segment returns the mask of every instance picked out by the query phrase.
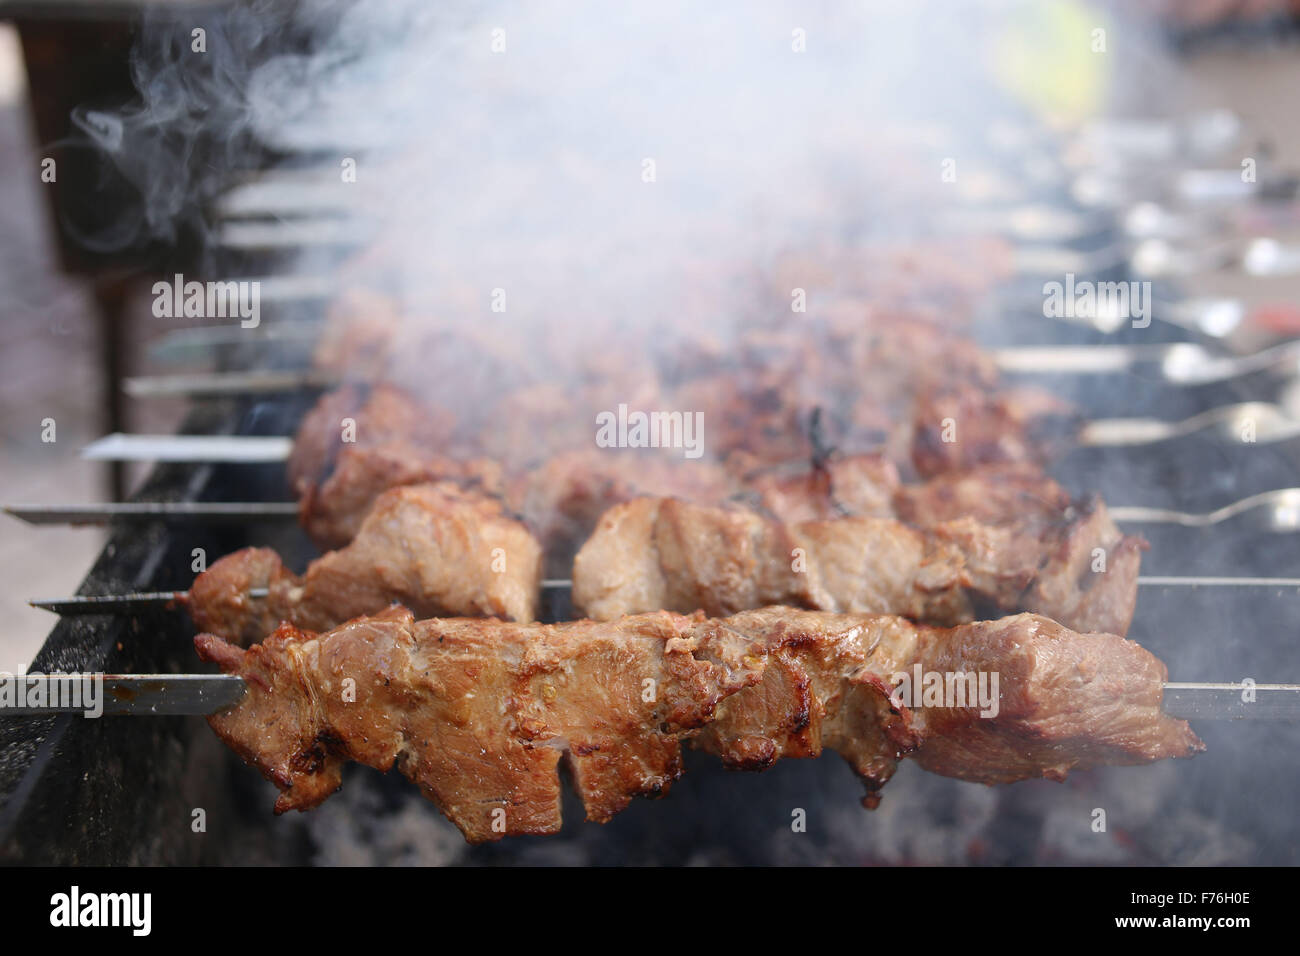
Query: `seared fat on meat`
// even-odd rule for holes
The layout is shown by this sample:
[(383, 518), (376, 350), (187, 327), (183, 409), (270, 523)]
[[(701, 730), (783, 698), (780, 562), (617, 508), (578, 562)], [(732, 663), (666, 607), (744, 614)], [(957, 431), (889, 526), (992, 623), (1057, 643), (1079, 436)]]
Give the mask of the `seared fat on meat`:
[[(1098, 500), (1089, 514), (1071, 517), (1051, 529), (1035, 524), (983, 525), (968, 517), (920, 530), (888, 518), (852, 517), (782, 524), (745, 509), (708, 507), (666, 498), (643, 498), (611, 508), (573, 562), (573, 600), (581, 613), (601, 621), (657, 609), (722, 615), (775, 603), (820, 610), (897, 614), (930, 624), (950, 625), (975, 619), (976, 600), (1005, 611), (1034, 610), (1083, 630), (1125, 633), (1133, 613), (1142, 541), (1120, 535)], [(1093, 571), (1097, 545), (1111, 547), (1106, 571)]]
[[(1205, 748), (1186, 723), (1162, 713), (1164, 665), (1138, 645), (1113, 635), (1077, 633), (1030, 614), (941, 631), (891, 616), (845, 615), (772, 607), (716, 619), (657, 612), (605, 623), (586, 620), (548, 626), (465, 619), (417, 620), (401, 607), (317, 635), (286, 624), (265, 641), (244, 651), (209, 633), (196, 637), (198, 655), (247, 681), (245, 698), (209, 721), (219, 737), (281, 789), (275, 811), (313, 808), (341, 786), (341, 766), (350, 759), (384, 771), (396, 766), (476, 844), (509, 835), (555, 833), (561, 826), (560, 762), (566, 762), (590, 820), (604, 822), (639, 795), (662, 795), (682, 772), (681, 745), (687, 739), (736, 768), (763, 769), (782, 757), (816, 757), (826, 748), (840, 752), (863, 778), (870, 807), (902, 757), (911, 755), (932, 771), (964, 779), (1000, 784), (1039, 776), (1060, 780), (1070, 769), (1189, 756)], [(999, 674), (1000, 695), (995, 715), (981, 716), (981, 707), (905, 700), (895, 692), (896, 674), (924, 671)]]
[[(325, 630), (357, 616), (377, 613), (394, 603), (402, 603), (422, 615), (494, 616), (526, 622), (535, 619), (541, 572), (541, 547), (522, 524), (504, 515), (498, 501), (462, 491), (452, 484), (402, 486), (381, 494), (351, 545), (314, 560), (301, 578), (286, 569), (272, 550), (248, 548), (223, 557), (195, 579), (187, 601), (197, 627), (243, 644), (265, 637), (283, 620), (306, 629)], [(250, 588), (268, 588), (267, 598), (250, 598)]]

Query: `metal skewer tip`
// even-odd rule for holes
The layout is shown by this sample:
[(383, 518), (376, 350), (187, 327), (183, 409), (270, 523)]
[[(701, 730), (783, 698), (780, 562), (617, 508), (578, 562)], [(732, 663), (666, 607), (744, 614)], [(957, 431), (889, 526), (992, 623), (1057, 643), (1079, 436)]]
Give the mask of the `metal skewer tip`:
[(1300, 684), (1282, 683), (1184, 682), (1166, 682), (1164, 686), (1164, 709), (1168, 714), (1185, 719), (1300, 719)]
[(114, 521), (193, 520), (237, 522), (297, 517), (298, 505), (293, 502), (114, 502), (77, 505), (6, 505), (3, 510), (12, 516), (33, 525), (104, 525)]

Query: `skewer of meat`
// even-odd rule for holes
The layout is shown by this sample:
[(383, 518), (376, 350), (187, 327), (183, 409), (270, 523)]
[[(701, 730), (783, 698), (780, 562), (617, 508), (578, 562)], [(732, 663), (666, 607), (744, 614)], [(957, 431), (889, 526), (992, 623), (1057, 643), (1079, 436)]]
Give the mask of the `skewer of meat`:
[[(1098, 501), (1088, 510), (1043, 508), (1042, 520), (985, 525), (970, 517), (934, 521), (923, 531), (890, 518), (856, 516), (783, 524), (750, 509), (703, 506), (674, 499), (639, 499), (611, 508), (573, 562), (574, 605), (597, 620), (660, 609), (726, 614), (775, 602), (822, 610), (899, 614), (926, 623), (950, 625), (974, 619), (981, 608), (1044, 612), (1077, 629), (1126, 634), (1135, 605), (1141, 540), (1122, 536)], [(286, 570), (273, 551), (251, 547), (222, 558), (196, 579), (185, 600), (199, 627), (241, 642), (256, 640), (282, 620), (317, 630), (401, 601), (421, 614), (485, 615), (527, 621), (535, 617), (542, 549), (524, 526), (503, 514), (497, 501), (443, 484), (402, 486), (383, 493), (352, 543), (315, 561), (301, 579)], [(794, 510), (796, 493), (789, 488), (777, 498), (780, 506)], [(1101, 570), (1094, 564), (1098, 549), (1106, 556)], [(934, 518), (948, 518), (936, 505)]]
[(358, 616), (381, 611), (397, 601), (424, 615), (483, 615), (527, 622), (535, 618), (541, 571), (541, 547), (522, 524), (504, 515), (498, 502), (445, 484), (396, 487), (380, 495), (351, 544), (314, 560), (301, 578), (286, 569), (273, 550), (249, 547), (225, 556), (197, 577), (184, 600), (199, 629), (215, 632), (239, 644), (259, 640), (284, 620), (305, 628), (323, 630)]
[(674, 499), (642, 498), (611, 508), (573, 562), (573, 600), (578, 611), (600, 621), (660, 609), (723, 615), (774, 603), (827, 611), (895, 614), (931, 624), (951, 625), (975, 619), (981, 606), (1006, 613), (1024, 609), (1045, 614), (1076, 630), (1126, 634), (1135, 607), (1142, 540), (1119, 533), (1099, 501), (1058, 521), (987, 525), (969, 517), (939, 522), (922, 531), (890, 518), (848, 517), (784, 524), (747, 509), (702, 506)]
[[(1075, 633), (1045, 618), (1027, 614), (943, 631), (889, 616), (838, 614), (773, 607), (717, 619), (660, 612), (605, 622), (529, 625), (465, 619), (417, 620), (401, 607), (318, 634), (286, 625), (247, 651), (207, 633), (195, 638), (199, 656), (244, 679), (247, 691), (240, 703), (209, 719), (218, 736), (280, 788), (276, 812), (315, 807), (341, 786), (341, 768), (349, 760), (408, 775), (474, 844), (510, 835), (555, 833), (561, 827), (559, 764), (566, 764), (590, 820), (605, 822), (639, 796), (662, 796), (682, 771), (681, 747), (686, 741), (718, 756), (728, 768), (764, 769), (783, 757), (815, 757), (828, 748), (843, 755), (866, 784), (865, 806), (873, 807), (901, 757), (911, 757), (935, 773), (992, 784), (1035, 778), (1064, 779), (1069, 770), (1190, 756), (1205, 748), (1186, 723), (1161, 712), (1165, 665), (1139, 646), (1115, 635)], [(902, 694), (903, 676), (933, 673), (954, 690), (972, 675), (998, 687), (983, 700)]]
[[(474, 490), (498, 495), (536, 531), (552, 563), (549, 572), (563, 575), (573, 554), (607, 508), (637, 496), (675, 496), (714, 505), (738, 494), (759, 495), (761, 505), (785, 520), (795, 520), (781, 499), (795, 494), (804, 502), (834, 504), (840, 514), (888, 515), (893, 509), (889, 499), (902, 490), (897, 466), (882, 454), (854, 455), (820, 459), (811, 476), (805, 465), (796, 476), (781, 478), (743, 455), (723, 464), (711, 461), (688, 461), (624, 449), (583, 448), (557, 452), (535, 467), (526, 468), (508, 478), (493, 459), (428, 449), (451, 449), (454, 439), (449, 416), (435, 414), (425, 420), (418, 402), (396, 389), (381, 385), (368, 393), (351, 385), (324, 397), (303, 420), (288, 465), (289, 483), (299, 499), (301, 523), (320, 548), (338, 547), (350, 540), (374, 499), (388, 487), (447, 479)], [(1062, 493), (1031, 464), (1021, 463), (983, 467), (1015, 472), (1017, 487), (1025, 487), (1035, 472), (1047, 498), (1059, 499)], [(967, 468), (947, 475), (963, 474), (977, 469)], [(810, 476), (820, 483), (803, 483)]]

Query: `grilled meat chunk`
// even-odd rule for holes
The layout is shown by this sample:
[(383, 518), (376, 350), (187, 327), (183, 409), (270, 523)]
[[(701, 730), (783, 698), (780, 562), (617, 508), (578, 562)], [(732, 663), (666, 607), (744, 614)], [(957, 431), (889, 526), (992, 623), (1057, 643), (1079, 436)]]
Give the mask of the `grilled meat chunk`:
[(578, 611), (601, 621), (657, 609), (724, 615), (773, 603), (826, 610), (902, 614), (915, 619), (947, 623), (972, 619), (960, 555), (953, 548), (933, 548), (922, 534), (888, 519), (852, 518), (785, 526), (747, 510), (701, 506), (669, 498), (640, 498), (611, 509), (573, 562), (573, 600)]
[[(963, 340), (933, 342), (917, 328), (905, 333), (878, 319), (855, 332), (847, 321), (819, 333), (842, 359), (827, 367), (817, 342), (789, 331), (748, 332), (718, 374), (689, 378), (666, 390), (652, 372), (625, 370), (620, 377), (577, 384), (537, 383), (482, 402), (459, 436), (450, 414), (392, 386), (347, 385), (323, 397), (302, 421), (288, 466), (290, 487), (300, 499), (304, 526), (321, 547), (337, 547), (347, 541), (379, 491), (400, 484), (446, 479), (501, 495), (500, 462), (507, 472), (511, 507), (524, 515), (559, 564), (563, 566), (604, 509), (636, 495), (672, 495), (715, 504), (745, 490), (763, 496), (782, 520), (794, 521), (854, 514), (883, 514), (900, 465), (926, 476), (958, 472), (989, 462), (1042, 462), (1055, 447), (1044, 439), (1056, 422), (1073, 422), (1064, 404), (1027, 391), (999, 391), (979, 352)], [(697, 409), (708, 423), (707, 459), (688, 463), (675, 456), (601, 453), (592, 448), (594, 414), (624, 402), (636, 408)], [(824, 461), (808, 426), (816, 410), (826, 410), (827, 443), (882, 451)], [(821, 466), (805, 479), (763, 473), (765, 469), (817, 456)], [(956, 382), (937, 377), (942, 354), (960, 363)], [(343, 421), (355, 422), (355, 441), (343, 441)]]
[(1047, 463), (1076, 434), (1080, 423), (1077, 409), (1043, 390), (1026, 388), (995, 391), (973, 384), (952, 383), (920, 395), (915, 406), (911, 457), (916, 473), (925, 478), (993, 463)]
[(749, 498), (755, 500), (758, 508), (787, 524), (848, 516), (891, 517), (893, 512), (893, 499), (900, 489), (900, 479), (896, 466), (882, 455), (861, 454), (833, 457), (818, 466), (801, 465), (796, 472), (767, 470), (749, 477), (745, 482)]
[[(1075, 504), (1060, 486), (1031, 465), (1003, 463), (947, 474), (915, 486), (899, 486), (893, 499), (897, 513), (904, 520), (957, 545), (966, 557), (966, 567), (977, 591), (1002, 595), (993, 599), (996, 606), (1008, 606), (1007, 601), (1061, 621), (1078, 630), (1126, 634), (1134, 613), (1141, 556), (1148, 544), (1140, 537), (1124, 535), (1113, 522), (1103, 502), (1096, 495)], [(1017, 554), (1022, 560), (1020, 572), (1008, 561)]]
[[(382, 494), (351, 544), (313, 561), (301, 579), (285, 568), (273, 551), (251, 548), (223, 557), (195, 579), (187, 601), (197, 626), (243, 644), (263, 638), (282, 620), (313, 630), (325, 630), (351, 618), (375, 613), (398, 601), (422, 615), (479, 615), (533, 621), (540, 582), (541, 556), (537, 542), (521, 524), (503, 515), (497, 501), (464, 493), (451, 484), (403, 486)], [(266, 598), (249, 597), (249, 588), (268, 588)]]
[(1002, 524), (1024, 522), (1047, 524), (1060, 519), (1073, 506), (1069, 494), (1036, 465), (1025, 463), (987, 464), (963, 471), (949, 472), (919, 483), (895, 485), (892, 496), (893, 511), (899, 519), (916, 526), (927, 527), (962, 518), (971, 518), (983, 524)]
[(423, 452), (406, 441), (391, 441), (372, 445), (347, 444), (338, 452), (331, 473), (319, 484), (307, 483), (299, 502), (300, 524), (321, 550), (342, 547), (353, 540), (376, 501), (385, 491), (397, 487), (450, 481), (460, 487), (498, 497), (504, 490), (503, 472), (497, 463), (483, 458), (460, 459)]
[(612, 454), (598, 449), (558, 453), (539, 467), (517, 476), (511, 483), (507, 497), (508, 505), (526, 521), (542, 543), (549, 575), (567, 577), (575, 554), (596, 526), (599, 519), (610, 507), (640, 496), (670, 495), (709, 502), (721, 500), (731, 493), (732, 481), (723, 468), (706, 462), (670, 460), (661, 455)]
[(919, 530), (892, 519), (860, 517), (782, 524), (743, 509), (707, 507), (670, 499), (638, 499), (610, 510), (573, 562), (573, 599), (578, 610), (598, 620), (661, 609), (719, 615), (776, 603), (821, 610), (899, 614), (926, 623), (953, 624), (974, 619), (980, 601), (1000, 611), (1035, 610), (1081, 629), (1125, 634), (1133, 612), (1142, 541), (1120, 535), (1098, 501), (1087, 512), (1052, 525), (983, 525), (967, 517)]
[[(475, 844), (509, 835), (554, 833), (561, 827), (559, 765), (566, 762), (590, 820), (605, 822), (638, 795), (661, 795), (682, 772), (681, 745), (689, 739), (733, 768), (760, 769), (780, 759), (838, 750), (863, 778), (871, 807), (902, 756), (912, 755), (933, 772), (992, 784), (1041, 777), (1060, 780), (1071, 769), (1191, 756), (1204, 748), (1187, 724), (1161, 712), (1165, 667), (1141, 647), (1113, 635), (1080, 635), (1032, 614), (941, 631), (889, 617), (764, 608), (717, 620), (659, 612), (608, 622), (531, 625), (460, 619), (416, 621), (407, 610), (395, 608), (318, 635), (286, 624), (265, 641), (244, 651), (211, 634), (195, 638), (199, 655), (247, 681), (243, 700), (208, 720), (221, 739), (280, 788), (276, 812), (315, 807), (341, 786), (341, 766), (349, 760), (407, 775)], [(918, 667), (922, 673), (1000, 675), (997, 703), (903, 693), (895, 687)]]
[(449, 412), (428, 406), (401, 390), (385, 385), (370, 387), (349, 384), (324, 395), (304, 418), (299, 427), (287, 466), (287, 474), (291, 492), (300, 497), (308, 494), (329, 477), (341, 452), (350, 445), (374, 446), (392, 442), (406, 442), (426, 455), (447, 446), (453, 436), (455, 421)]

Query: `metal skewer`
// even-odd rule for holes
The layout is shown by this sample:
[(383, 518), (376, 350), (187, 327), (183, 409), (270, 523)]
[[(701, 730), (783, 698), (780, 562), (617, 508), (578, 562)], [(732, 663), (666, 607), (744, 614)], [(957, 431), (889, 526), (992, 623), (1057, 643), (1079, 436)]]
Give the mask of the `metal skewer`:
[[(1091, 447), (1119, 447), (1153, 444), (1206, 431), (1222, 440), (1256, 444), (1268, 444), (1300, 436), (1300, 423), (1275, 404), (1262, 402), (1247, 402), (1222, 406), (1175, 422), (1144, 418), (1099, 419), (1084, 424), (1076, 441), (1081, 445)], [(140, 434), (112, 433), (86, 445), (81, 452), (83, 459), (140, 462), (162, 461), (246, 463), (288, 460), (294, 442), (289, 436), (244, 436)]]
[(174, 331), (162, 337), (149, 348), (150, 358), (166, 362), (188, 361), (198, 358), (208, 358), (214, 349), (240, 347), (254, 345), (261, 347), (285, 343), (305, 346), (317, 342), (321, 336), (320, 322), (316, 320), (287, 320), (272, 324), (264, 323), (256, 330), (245, 329), (238, 325), (224, 325), (202, 326)]
[(88, 680), (95, 680), (100, 686), (95, 692), (104, 715), (207, 715), (217, 713), (237, 703), (247, 690), (243, 679), (235, 675), (169, 674), (111, 675), (53, 675), (0, 675), (0, 681), (23, 681), (25, 685), (22, 699), (27, 702), (38, 698), (46, 704), (35, 706), (5, 702), (0, 705), (0, 718), (10, 716), (36, 716), (57, 713), (86, 713), (93, 710), (93, 702), (86, 699), (85, 686)]
[(333, 388), (340, 384), (341, 378), (336, 372), (320, 370), (266, 370), (132, 377), (124, 380), (123, 389), (129, 395), (136, 398), (183, 396), (188, 397), (208, 397), (276, 393)]
[[(1225, 382), (1259, 372), (1293, 369), (1300, 361), (1300, 339), (1274, 345), (1251, 354), (1237, 355), (1193, 343), (1044, 346), (1017, 346), (989, 350), (998, 368), (1006, 373), (1043, 374), (1109, 374), (1135, 372), (1179, 386), (1205, 385)], [(125, 380), (124, 389), (133, 397), (202, 397), (273, 393), (334, 387), (342, 380), (336, 371), (312, 369), (287, 369), (136, 377)]]
[[(183, 604), (188, 598), (187, 591), (160, 591), (156, 592), (133, 592), (111, 595), (80, 595), (62, 598), (30, 600), (30, 606), (67, 616), (103, 614), (125, 614)], [(1300, 577), (1146, 576), (1138, 577), (1139, 586), (1160, 587), (1201, 587), (1206, 586), (1264, 588), (1300, 588)], [(563, 578), (548, 578), (541, 581), (542, 590), (572, 590), (572, 580)], [(253, 588), (246, 593), (250, 599), (262, 599), (268, 596), (267, 588)]]
[[(1163, 708), (1168, 715), (1191, 720), (1216, 719), (1281, 719), (1292, 720), (1300, 718), (1300, 684), (1288, 683), (1251, 684), (1227, 682), (1165, 682)], [(1249, 688), (1255, 698), (1250, 702), (1245, 702), (1244, 695)]]
[(1142, 372), (1173, 385), (1190, 386), (1221, 383), (1258, 372), (1293, 369), (1300, 361), (1300, 340), (1292, 340), (1246, 355), (1225, 354), (1194, 343), (1178, 343), (1159, 345), (1115, 345), (1031, 346), (997, 349), (991, 353), (1001, 371), (1035, 374), (1110, 374), (1128, 372)]
[(102, 525), (121, 520), (149, 521), (162, 519), (242, 522), (272, 519), (295, 519), (298, 514), (298, 505), (294, 502), (181, 502), (120, 502), (79, 505), (23, 505), (5, 506), (3, 510), (12, 516), (34, 525)]
[[(297, 516), (297, 505), (292, 502), (144, 502), (70, 505), (8, 505), (3, 509), (13, 516), (34, 525), (65, 524), (106, 524), (115, 520), (185, 520), (203, 518), (232, 521), (276, 519), (289, 519)], [(1286, 488), (1257, 494), (1210, 512), (1196, 513), (1144, 506), (1109, 506), (1111, 518), (1122, 524), (1174, 524), (1190, 528), (1205, 528), (1244, 515), (1250, 515), (1263, 530), (1278, 532), (1300, 532), (1300, 488)]]
[[(32, 600), (28, 602), (30, 606), (66, 616), (76, 616), (106, 614), (127, 614), (159, 609), (172, 609), (188, 600), (188, 591), (172, 591), (133, 592), (105, 595), (79, 595), (60, 598)], [(569, 579), (552, 578), (540, 581), (543, 590), (562, 590), (571, 589), (572, 583)], [(268, 588), (251, 588), (246, 593), (249, 599), (265, 599), (269, 593)]]
[(1247, 514), (1263, 530), (1274, 532), (1300, 532), (1300, 488), (1285, 488), (1256, 494), (1212, 511), (1203, 513), (1192, 513), (1166, 509), (1138, 506), (1119, 506), (1108, 509), (1112, 518), (1121, 524), (1138, 523), (1174, 524), (1190, 528), (1206, 528)]
[[(90, 709), (83, 690), (87, 679), (102, 680), (102, 714), (118, 716), (211, 715), (237, 705), (247, 689), (243, 679), (235, 675), (169, 674), (143, 674), (139, 675), (36, 675), (0, 676), (0, 680), (25, 682), (23, 701), (31, 701), (38, 692), (43, 706), (18, 705), (7, 701), (0, 705), (0, 717), (45, 715), (57, 713), (87, 713)], [(1300, 719), (1300, 684), (1211, 682), (1201, 683), (1165, 682), (1164, 711), (1171, 716), (1197, 720), (1222, 719)], [(1254, 699), (1248, 703), (1245, 699), (1248, 690)]]
[(1218, 407), (1177, 422), (1143, 418), (1098, 419), (1085, 424), (1078, 439), (1078, 444), (1095, 447), (1142, 445), (1157, 443), (1202, 432), (1211, 432), (1224, 440), (1248, 443), (1265, 444), (1287, 440), (1300, 435), (1300, 422), (1290, 417), (1276, 404), (1261, 402), (1246, 402)]

